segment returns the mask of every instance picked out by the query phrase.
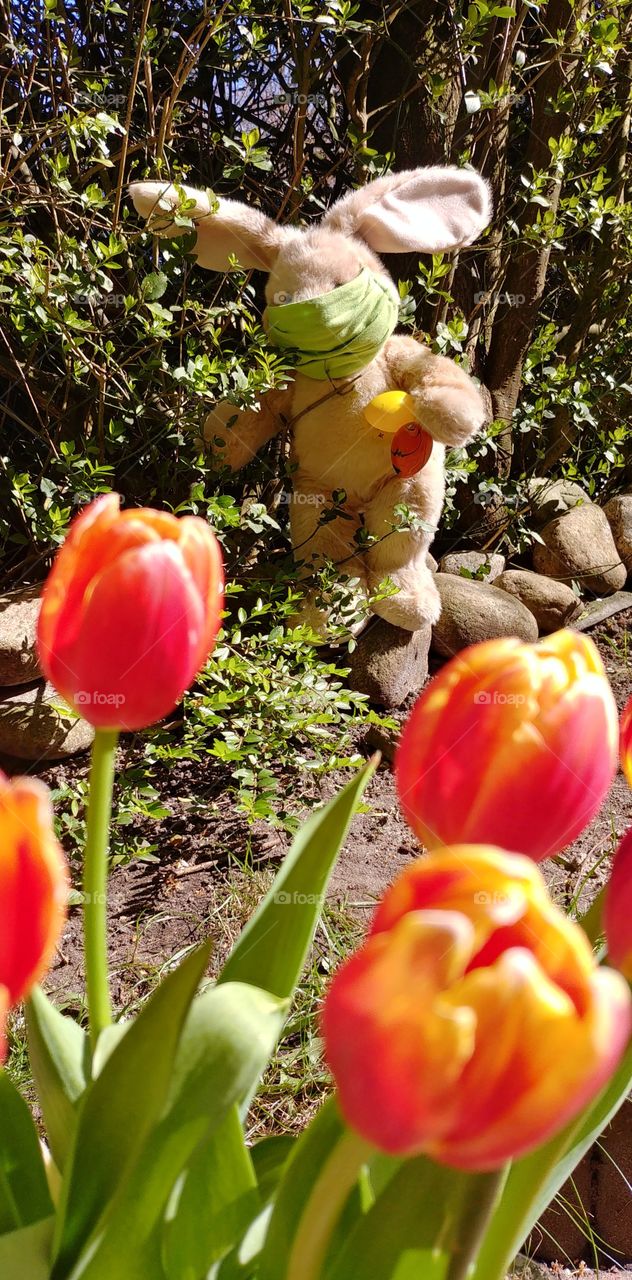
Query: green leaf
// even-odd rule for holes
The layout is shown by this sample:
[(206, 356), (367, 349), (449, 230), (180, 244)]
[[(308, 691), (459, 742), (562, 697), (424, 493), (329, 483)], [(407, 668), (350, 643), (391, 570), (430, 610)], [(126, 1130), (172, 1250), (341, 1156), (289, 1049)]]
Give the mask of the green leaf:
[(77, 1105), (88, 1081), (88, 1043), (86, 1034), (74, 1020), (61, 1014), (52, 1004), (41, 989), (35, 987), (26, 1006), (26, 1019), (30, 1065), (53, 1158), (60, 1172), (64, 1170), (76, 1124)]
[(219, 982), (235, 981), (249, 982), (283, 998), (291, 996), (300, 976), (322, 907), (329, 878), (347, 834), (359, 800), (377, 766), (376, 762), (369, 762), (333, 800), (308, 819), (297, 834), (269, 892), (243, 931), (220, 976)]
[(469, 1219), (482, 1195), (487, 1175), (470, 1175), (439, 1165), (423, 1156), (400, 1163), (392, 1161), (390, 1178), (375, 1202), (346, 1234), (343, 1247), (330, 1251), (330, 1264), (325, 1270), (326, 1280), (346, 1280), (351, 1274), (355, 1280), (415, 1280), (444, 1280), (466, 1230)]
[[(207, 990), (193, 1002), (181, 1038), (166, 1107), (125, 1180), (121, 1182), (110, 1203), (103, 1203), (103, 1213), (90, 1238), (86, 1238), (75, 1267), (63, 1276), (65, 1280), (160, 1280), (166, 1276), (163, 1260), (163, 1218), (168, 1205), (172, 1221), (177, 1205), (177, 1183), (198, 1150), (220, 1128), (232, 1108), (246, 1096), (274, 1049), (285, 1006), (269, 994), (241, 984), (228, 984)], [(205, 1249), (214, 1243), (213, 1232), (224, 1229), (201, 1214), (196, 1229), (206, 1237)]]
[(49, 1217), (9, 1234), (0, 1236), (0, 1275), (3, 1280), (49, 1280), (50, 1270), (50, 1256), (54, 1227), (54, 1216)]
[(192, 953), (158, 988), (112, 1053), (99, 1076), (86, 1091), (80, 1109), (72, 1154), (64, 1175), (55, 1245), (55, 1260), (51, 1280), (64, 1280), (113, 1195), (125, 1181), (147, 1138), (162, 1114), (171, 1084), (174, 1063), (185, 1018), (208, 962), (210, 948), (208, 944)]
[(289, 1159), (297, 1143), (297, 1138), (289, 1134), (284, 1134), (263, 1138), (252, 1147), (251, 1155), (262, 1205), (270, 1199), (277, 1187)]
[(502, 1280), (515, 1256), (549, 1203), (626, 1099), (632, 1085), (632, 1044), (609, 1085), (595, 1101), (570, 1125), (548, 1142), (514, 1164), (511, 1169), (504, 1192), (489, 1228), (471, 1280)]
[(222, 1257), (239, 1239), (260, 1208), (260, 1201), (253, 1164), (245, 1143), (237, 1106), (233, 1106), (209, 1139), (198, 1147), (169, 1206), (164, 1238), (163, 1265), (169, 1280), (197, 1280), (206, 1275), (212, 1264)]
[(0, 1070), (0, 1233), (13, 1232), (17, 1229), (29, 1226), (50, 1215), (52, 1207), (41, 1149), (34, 1122), (28, 1107), (6, 1073)]
[(156, 301), (162, 297), (166, 291), (169, 283), (166, 275), (161, 272), (154, 272), (147, 275), (143, 280), (141, 286), (142, 297), (147, 301)]
[[(288, 1163), (281, 1181), (259, 1263), (258, 1280), (293, 1280), (297, 1274), (297, 1250), (297, 1239), (305, 1212), (318, 1196), (323, 1204), (323, 1213), (327, 1213), (329, 1173), (334, 1169), (335, 1175), (331, 1180), (337, 1192), (345, 1176), (340, 1166), (344, 1164), (344, 1150), (350, 1136), (339, 1113), (335, 1098), (332, 1097), (324, 1104), (298, 1142)], [(357, 1170), (355, 1158), (352, 1156), (347, 1192), (351, 1191), (356, 1179)], [(311, 1277), (312, 1272), (306, 1266), (306, 1272)]]

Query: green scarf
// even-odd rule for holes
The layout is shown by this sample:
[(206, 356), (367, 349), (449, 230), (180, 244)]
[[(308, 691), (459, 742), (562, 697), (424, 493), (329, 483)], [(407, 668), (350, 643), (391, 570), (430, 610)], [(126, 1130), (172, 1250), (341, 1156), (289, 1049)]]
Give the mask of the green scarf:
[(266, 307), (265, 314), (269, 341), (279, 348), (298, 351), (297, 372), (318, 380), (350, 378), (370, 363), (395, 329), (398, 317), (398, 306), (387, 283), (364, 267), (358, 276), (328, 293), (310, 300)]

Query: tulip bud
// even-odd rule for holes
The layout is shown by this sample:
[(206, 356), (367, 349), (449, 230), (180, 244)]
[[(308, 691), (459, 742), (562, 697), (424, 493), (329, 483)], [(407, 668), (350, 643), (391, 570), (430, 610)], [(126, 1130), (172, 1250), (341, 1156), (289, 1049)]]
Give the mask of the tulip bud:
[(632, 698), (630, 698), (622, 714), (620, 726), (620, 754), (621, 766), (626, 777), (629, 786), (632, 787)]
[(119, 512), (119, 496), (111, 493), (93, 502), (73, 523), (45, 585), (38, 629), (38, 650), (43, 671), (69, 703), (97, 728), (139, 730), (170, 713), (207, 659), (220, 624), (223, 584), (221, 552), (213, 533), (201, 518), (181, 518), (145, 508)]
[(632, 1025), (632, 998), (620, 974), (597, 966), (585, 934), (550, 901), (540, 872), (529, 859), (489, 847), (461, 845), (439, 851), (410, 865), (388, 890), (375, 915), (369, 939), (335, 974), (324, 1005), (323, 1024), (326, 1057), (336, 1082), (342, 1114), (364, 1139), (394, 1156), (426, 1155), (465, 1170), (490, 1170), (548, 1140), (603, 1088), (625, 1049)]
[[(4, 1025), (6, 1011), (25, 997), (47, 968), (63, 928), (68, 894), (68, 880), (64, 855), (54, 835), (52, 811), (46, 788), (36, 780), (24, 778), (11, 782), (0, 774), (0, 1026)], [(4, 1057), (4, 1040), (0, 1044), (0, 1062)]]
[(616, 706), (598, 653), (591, 639), (566, 629), (533, 646), (508, 638), (489, 641), (466, 649), (444, 667), (419, 697), (404, 729), (396, 759), (397, 786), (404, 816), (427, 848), (455, 842), (490, 843), (526, 854), (537, 861), (560, 851), (582, 831), (601, 806), (616, 770), (618, 731)]
[(606, 889), (604, 912), (604, 925), (610, 962), (632, 982), (632, 827), (622, 840), (615, 854), (610, 879)]

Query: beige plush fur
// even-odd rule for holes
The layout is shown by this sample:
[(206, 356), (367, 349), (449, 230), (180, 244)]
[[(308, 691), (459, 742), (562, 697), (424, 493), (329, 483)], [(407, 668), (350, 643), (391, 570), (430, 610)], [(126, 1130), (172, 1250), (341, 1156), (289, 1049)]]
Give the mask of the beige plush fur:
[[(263, 396), (258, 411), (240, 411), (226, 401), (212, 409), (205, 426), (206, 439), (222, 438), (224, 458), (234, 471), (243, 466), (289, 420), (295, 420), (292, 449), (295, 465), (290, 529), (299, 560), (305, 565), (331, 558), (344, 574), (359, 578), (362, 591), (370, 595), (386, 576), (392, 580), (399, 592), (373, 605), (376, 613), (394, 624), (412, 631), (440, 616), (439, 597), (425, 557), (434, 533), (423, 531), (389, 533), (397, 504), (404, 503), (434, 529), (439, 521), (443, 502), (445, 446), (465, 445), (484, 424), (484, 405), (475, 384), (460, 367), (407, 336), (394, 335), (353, 381), (323, 382), (298, 374), (289, 388)], [(270, 272), (265, 294), (269, 303), (315, 298), (354, 278), (365, 265), (391, 280), (375, 252), (453, 250), (473, 241), (489, 222), (490, 208), (486, 184), (471, 170), (447, 169), (417, 170), (386, 176), (337, 202), (318, 226), (307, 231), (281, 227), (260, 213), (236, 202), (221, 200), (213, 213), (206, 194), (185, 189), (195, 205), (191, 214), (197, 225), (196, 255), (201, 266), (225, 271), (233, 257), (244, 267), (257, 267)], [(391, 437), (368, 427), (362, 412), (375, 395), (395, 388), (409, 392), (419, 420), (435, 441), (430, 461), (416, 476), (401, 479), (393, 473), (390, 456)], [(179, 205), (178, 191), (159, 183), (137, 183), (130, 189), (136, 208), (145, 218), (152, 215), (159, 234), (175, 234), (167, 214)], [(354, 518), (318, 525), (319, 510), (330, 504), (333, 490), (347, 493), (346, 510)], [(361, 521), (381, 541), (359, 554), (352, 538)], [(312, 606), (303, 615), (318, 628), (325, 621)], [(336, 393), (320, 405), (315, 404), (332, 389)]]

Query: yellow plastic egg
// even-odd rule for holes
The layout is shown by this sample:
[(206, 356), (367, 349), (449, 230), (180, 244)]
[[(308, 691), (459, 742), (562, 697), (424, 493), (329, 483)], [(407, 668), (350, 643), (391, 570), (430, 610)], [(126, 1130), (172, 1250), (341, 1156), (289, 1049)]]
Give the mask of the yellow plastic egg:
[(393, 390), (376, 395), (363, 411), (363, 415), (370, 426), (386, 434), (393, 434), (401, 428), (411, 422), (417, 421), (413, 398), (406, 392), (399, 390)]

